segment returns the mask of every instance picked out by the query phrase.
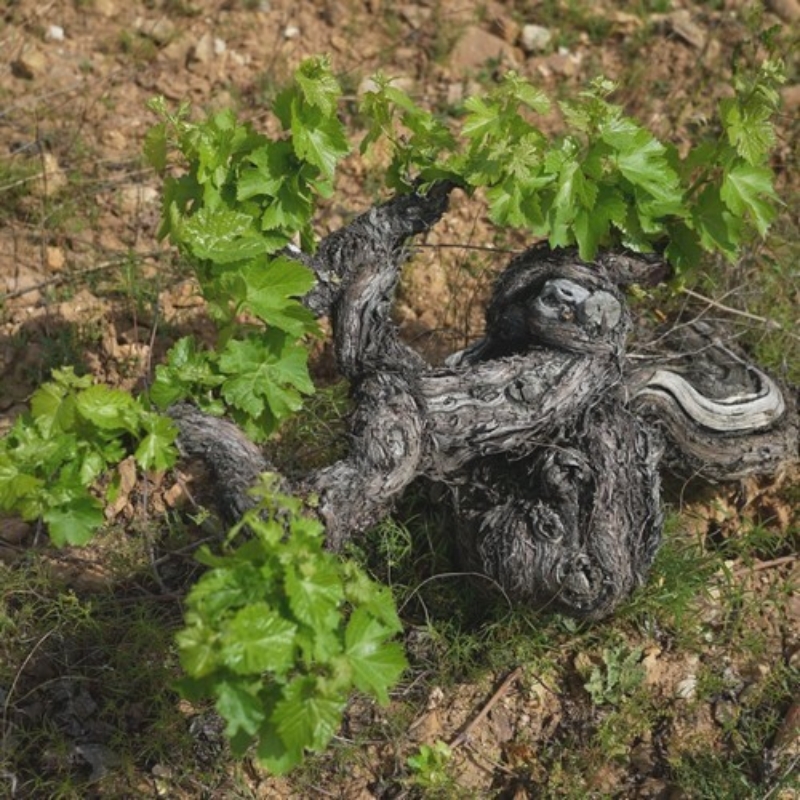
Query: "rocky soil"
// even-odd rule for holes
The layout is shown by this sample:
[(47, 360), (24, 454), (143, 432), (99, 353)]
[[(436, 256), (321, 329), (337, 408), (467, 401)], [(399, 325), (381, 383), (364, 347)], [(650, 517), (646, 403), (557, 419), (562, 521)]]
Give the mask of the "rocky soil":
[[(141, 156), (143, 136), (155, 120), (146, 102), (159, 93), (175, 104), (189, 100), (197, 113), (228, 107), (262, 125), (273, 94), (305, 56), (328, 52), (346, 92), (343, 112), (358, 131), (354, 102), (378, 68), (390, 74), (421, 103), (447, 111), (506, 68), (515, 68), (560, 98), (601, 73), (620, 82), (619, 101), (660, 135), (687, 148), (725, 91), (734, 47), (747, 37), (745, 2), (605, 2), (420, 0), (411, 3), (386, 0), (12, 0), (0, 9), (0, 426), (4, 430), (52, 367), (74, 362), (104, 382), (130, 388), (141, 384), (176, 336), (205, 330), (202, 302), (169, 248), (156, 240), (160, 184)], [(121, 767), (114, 745), (94, 749), (86, 742), (151, 736), (131, 698), (127, 722), (109, 731), (100, 700), (69, 671), (30, 670), (28, 660), (10, 666), (28, 697), (42, 681), (57, 687), (37, 698), (36, 724), (56, 726), (72, 750), (30, 758), (29, 770), (75, 777), (62, 796), (135, 797), (496, 797), (794, 797), (793, 788), (771, 790), (800, 760), (798, 688), (800, 677), (800, 509), (800, 479), (791, 475), (707, 493), (674, 494), (682, 513), (678, 536), (712, 550), (758, 528), (764, 539), (743, 558), (733, 553), (692, 598), (688, 637), (639, 627), (635, 613), (598, 633), (581, 632), (581, 648), (570, 645), (570, 630), (547, 623), (557, 650), (550, 661), (517, 659), (458, 678), (429, 670), (437, 648), (421, 616), (410, 621), (408, 641), (413, 671), (395, 704), (384, 710), (353, 704), (338, 754), (318, 760), (305, 775), (278, 782), (251, 765), (230, 767), (213, 720), (175, 699), (174, 717), (211, 752), (190, 763), (143, 757)], [(480, 208), (461, 199), (406, 271), (396, 312), (407, 336), (436, 357), (480, 333), (485, 290), (507, 255), (460, 247), (500, 242)], [(800, 8), (795, 0), (774, 0), (763, 22), (776, 26), (790, 63), (774, 163), (786, 207), (778, 226), (782, 240), (766, 244), (747, 264), (699, 284), (716, 286), (725, 305), (743, 310), (760, 289), (758, 264), (783, 259), (800, 232), (797, 123), (800, 100), (796, 53)], [(0, 519), (0, 570), (19, 570), (36, 547), (64, 588), (83, 596), (120, 589), (113, 542), (71, 552), (52, 553), (33, 526)], [(191, 467), (143, 481), (130, 464), (121, 470), (121, 491), (108, 513), (110, 526), (134, 532), (173, 509), (189, 507), (203, 484)], [(318, 221), (321, 235), (377, 198), (376, 164), (346, 163), (337, 193)], [(740, 793), (721, 794), (681, 781), (678, 766), (730, 759), (761, 750), (744, 769), (753, 783)], [(426, 788), (404, 767), (408, 753), (439, 740), (452, 743), (448, 782)], [(635, 651), (638, 694), (586, 689), (593, 675), (607, 676), (614, 657), (602, 649), (613, 639), (619, 653)], [(759, 312), (754, 319), (728, 319), (758, 344), (775, 333)], [(800, 304), (800, 279), (796, 265), (779, 289)], [(17, 702), (9, 686), (0, 686), (4, 727)], [(744, 749), (745, 723), (765, 718), (755, 745)], [(785, 371), (796, 370), (797, 345), (785, 350)], [(185, 566), (164, 593), (180, 595)], [(648, 712), (639, 717), (629, 702), (634, 695)], [(504, 248), (524, 247), (523, 238), (500, 241)], [(700, 301), (696, 313), (725, 313)], [(546, 124), (557, 131), (563, 122), (556, 114)], [(15, 785), (6, 766), (0, 780)], [(317, 371), (329, 373), (323, 353)]]

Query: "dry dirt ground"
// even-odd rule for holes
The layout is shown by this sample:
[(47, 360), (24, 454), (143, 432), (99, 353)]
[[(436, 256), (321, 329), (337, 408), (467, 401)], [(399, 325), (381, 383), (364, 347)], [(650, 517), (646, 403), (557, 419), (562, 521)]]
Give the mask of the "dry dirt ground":
[[(675, 536), (704, 552), (730, 548), (691, 592), (679, 624), (677, 611), (666, 622), (648, 606), (596, 631), (572, 630), (567, 621), (543, 622), (513, 619), (506, 624), (534, 641), (529, 652), (481, 618), (457, 640), (443, 635), (445, 614), (426, 620), (424, 569), (407, 617), (411, 673), (388, 710), (355, 701), (334, 752), (287, 780), (274, 780), (249, 762), (234, 764), (223, 754), (214, 720), (181, 702), (155, 678), (136, 697), (116, 696), (112, 722), (96, 675), (115, 668), (103, 653), (85, 657), (94, 677), (86, 678), (69, 623), (55, 621), (51, 639), (46, 629), (0, 652), (2, 672), (3, 741), (0, 795), (44, 797), (669, 797), (794, 797), (788, 778), (798, 765), (800, 634), (798, 479), (788, 477), (676, 499)], [(159, 93), (175, 104), (188, 99), (199, 112), (230, 107), (260, 125), (272, 95), (303, 57), (328, 52), (345, 90), (344, 113), (356, 133), (355, 103), (367, 76), (382, 68), (421, 103), (447, 112), (512, 66), (560, 98), (601, 73), (620, 82), (619, 101), (661, 136), (685, 146), (702, 130), (725, 88), (734, 46), (746, 38), (745, 3), (630, 0), (624, 3), (347, 0), (5, 0), (0, 12), (0, 425), (6, 427), (51, 368), (71, 362), (112, 386), (137, 387), (178, 334), (204, 331), (203, 304), (172, 253), (154, 237), (159, 215), (159, 181), (141, 157), (143, 136), (154, 120), (145, 103)], [(0, 631), (19, 630), (17, 594), (43, 592), (45, 610), (72, 598), (119, 596), (121, 604), (159, 595), (167, 632), (179, 624), (180, 596), (192, 572), (189, 559), (161, 556), (162, 519), (192, 505), (192, 470), (142, 478), (126, 467), (120, 498), (108, 512), (111, 534), (85, 550), (53, 553), (35, 527), (0, 519), (3, 580), (31, 569), (32, 550), (46, 562), (45, 583), (7, 591)], [(407, 270), (396, 311), (407, 335), (435, 354), (481, 332), (481, 298), (504, 257), (461, 249), (429, 247)], [(764, 248), (740, 268), (697, 284), (739, 310), (759, 302), (756, 319), (732, 317), (758, 352), (773, 352), (772, 368), (798, 377), (797, 356), (762, 318), (774, 303), (762, 297), (757, 264), (782, 258), (784, 241)], [(797, 72), (792, 60), (774, 162), (786, 208), (778, 228), (795, 241), (798, 231)], [(321, 235), (378, 197), (376, 166), (346, 163), (336, 196), (318, 222)], [(460, 201), (427, 243), (491, 245), (499, 241), (479, 207)], [(192, 759), (140, 743), (167, 734), (151, 722), (156, 704), (165, 705), (175, 727), (195, 740)], [(789, 1), (772, 5), (764, 24), (776, 24), (787, 53), (797, 44), (797, 5)], [(407, 755), (437, 741), (454, 742), (453, 756), (427, 772), (407, 768)], [(123, 562), (141, 539), (158, 578), (126, 575)], [(797, 320), (800, 289), (796, 265), (783, 272), (777, 289)], [(484, 655), (463, 657), (469, 668), (444, 670), (463, 638)], [(541, 24), (552, 36), (537, 49), (521, 36), (526, 24)], [(663, 600), (681, 581), (663, 569)], [(142, 673), (157, 668), (140, 652)], [(629, 670), (629, 688), (613, 676)]]

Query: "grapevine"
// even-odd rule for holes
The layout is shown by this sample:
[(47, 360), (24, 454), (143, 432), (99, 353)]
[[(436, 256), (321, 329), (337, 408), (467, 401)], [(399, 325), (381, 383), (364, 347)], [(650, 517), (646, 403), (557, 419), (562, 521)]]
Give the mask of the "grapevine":
[[(172, 112), (162, 98), (150, 104), (160, 120), (145, 137), (145, 156), (165, 181), (160, 236), (170, 240), (193, 271), (216, 329), (213, 347), (186, 336), (174, 344), (146, 392), (138, 396), (100, 385), (68, 368), (55, 371), (0, 443), (0, 510), (44, 522), (55, 545), (85, 545), (103, 522), (103, 501), (114, 500), (116, 465), (132, 454), (140, 470), (167, 470), (176, 462), (175, 427), (164, 411), (183, 400), (215, 415), (228, 414), (255, 442), (267, 440), (315, 389), (308, 373), (308, 340), (320, 333), (316, 318), (300, 301), (314, 286), (314, 274), (292, 255), (295, 245), (308, 254), (315, 250), (314, 217), (319, 202), (333, 195), (337, 166), (352, 150), (338, 111), (341, 90), (325, 58), (305, 61), (271, 107), (278, 133), (270, 137), (225, 110), (197, 123), (186, 104)], [(591, 261), (601, 249), (623, 247), (639, 252), (660, 251), (680, 271), (692, 268), (709, 252), (735, 260), (753, 235), (765, 236), (776, 215), (777, 200), (769, 158), (775, 140), (771, 120), (778, 106), (783, 65), (770, 59), (753, 72), (734, 76), (734, 95), (721, 101), (715, 135), (686, 154), (658, 139), (611, 100), (615, 84), (598, 78), (575, 98), (557, 104), (569, 132), (552, 138), (535, 120), (555, 107), (541, 91), (512, 71), (484, 95), (467, 98), (461, 119), (444, 119), (418, 105), (385, 76), (377, 74), (359, 109), (369, 124), (358, 149), (362, 155), (384, 140), (391, 146), (386, 188), (401, 193), (447, 182), (483, 198), (495, 225), (526, 230), (555, 248), (576, 247), (582, 260)], [(189, 698), (213, 697), (237, 754), (254, 746), (259, 759), (273, 771), (283, 773), (301, 761), (304, 752), (324, 750), (337, 728), (348, 696), (355, 688), (385, 703), (405, 664), (400, 646), (390, 641), (401, 629), (389, 590), (373, 583), (360, 568), (325, 551), (323, 526), (302, 514), (299, 502), (264, 480), (255, 506), (230, 532), (220, 555), (205, 549), (199, 558), (209, 569), (191, 591), (178, 646), (186, 676), (180, 687)]]

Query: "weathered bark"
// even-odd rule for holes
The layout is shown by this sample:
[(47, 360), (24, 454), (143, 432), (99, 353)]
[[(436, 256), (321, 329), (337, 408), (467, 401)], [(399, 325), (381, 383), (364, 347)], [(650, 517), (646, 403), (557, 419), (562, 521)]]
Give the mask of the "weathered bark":
[[(618, 286), (662, 281), (669, 271), (660, 258), (608, 252), (586, 265), (571, 251), (553, 252), (539, 245), (514, 260), (499, 278), (487, 310), (485, 337), (434, 368), (400, 340), (389, 314), (408, 239), (430, 228), (445, 212), (451, 187), (442, 183), (425, 195), (410, 194), (375, 208), (325, 239), (315, 257), (302, 259), (315, 271), (319, 283), (304, 301), (316, 314), (331, 314), (339, 368), (352, 384), (355, 409), (350, 423), (350, 455), (286, 488), (318, 499), (313, 511), (325, 522), (328, 545), (334, 549), (382, 518), (410, 483), (420, 476), (445, 484), (452, 497), (460, 549), (467, 567), (485, 572), (518, 600), (589, 618), (604, 616), (644, 580), (660, 541), (662, 520), (658, 469), (666, 447), (668, 465), (723, 479), (775, 468), (798, 454), (795, 406), (776, 383), (699, 330), (666, 337), (660, 347), (634, 360), (625, 354), (631, 316)], [(215, 474), (221, 508), (234, 519), (250, 504), (245, 490), (268, 465), (261, 453), (230, 423), (209, 418), (188, 405), (173, 408), (184, 453), (205, 458)]]

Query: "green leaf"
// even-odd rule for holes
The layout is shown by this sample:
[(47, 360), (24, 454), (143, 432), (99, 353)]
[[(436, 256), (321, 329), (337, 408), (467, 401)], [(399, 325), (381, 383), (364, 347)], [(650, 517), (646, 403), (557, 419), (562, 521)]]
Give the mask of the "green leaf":
[(259, 762), (274, 775), (285, 775), (293, 768), (302, 762), (303, 754), (302, 750), (289, 751), (283, 743), (279, 734), (277, 726), (269, 719), (260, 727), (258, 734), (259, 740), (256, 750), (256, 754)]
[(147, 412), (143, 412), (140, 422), (147, 433), (142, 439), (135, 452), (136, 461), (144, 469), (162, 471), (173, 466), (177, 458), (177, 451), (175, 445), (178, 430), (174, 423), (169, 418)]
[(268, 324), (277, 327), (297, 338), (315, 329), (314, 315), (294, 299), (307, 293), (314, 286), (315, 279), (312, 271), (301, 264), (286, 257), (279, 257), (266, 262), (253, 262), (244, 266), (240, 273), (245, 285), (242, 308), (250, 311)]
[(752, 215), (759, 233), (764, 237), (777, 214), (772, 202), (777, 196), (773, 187), (771, 170), (765, 167), (752, 166), (748, 164), (738, 164), (724, 174), (720, 194), (721, 198), (730, 211), (739, 216), (743, 216), (747, 213)]
[(254, 226), (252, 216), (225, 208), (211, 209), (205, 205), (184, 223), (181, 234), (182, 240), (195, 258), (211, 260), (219, 264), (224, 264), (248, 260), (263, 254), (266, 250), (264, 243)]
[(42, 519), (48, 526), (48, 530), (51, 540), (58, 546), (68, 545), (81, 546), (87, 543), (102, 524), (104, 519), (102, 507), (96, 499), (88, 495), (74, 497), (67, 503), (63, 505), (46, 509), (42, 515)]
[(600, 247), (607, 244), (612, 224), (619, 224), (624, 223), (627, 211), (625, 201), (617, 190), (601, 184), (598, 188), (595, 204), (590, 208), (580, 208), (575, 216), (574, 227), (575, 236), (581, 258), (588, 261), (593, 259)]
[(341, 90), (337, 81), (331, 73), (329, 62), (326, 58), (313, 58), (304, 61), (294, 75), (306, 101), (311, 105), (317, 107), (326, 116), (330, 116), (335, 113), (338, 100)]
[(37, 425), (44, 435), (48, 436), (57, 431), (65, 432), (73, 429), (75, 420), (75, 395), (71, 393), (64, 387), (54, 382), (49, 382), (38, 388), (31, 398), (31, 410)]
[(155, 170), (158, 174), (163, 174), (166, 169), (167, 163), (167, 127), (165, 122), (161, 122), (150, 128), (145, 135), (143, 149), (144, 155), (147, 161)]
[(101, 385), (95, 385), (80, 392), (76, 399), (76, 409), (83, 419), (100, 429), (106, 431), (127, 431), (133, 433), (137, 430), (137, 416), (135, 402), (132, 396), (127, 392)]
[(277, 419), (281, 419), (302, 406), (301, 393), (309, 394), (314, 391), (307, 369), (307, 350), (286, 338), (280, 331), (272, 330), (260, 339), (253, 337), (243, 340), (230, 340), (222, 352), (219, 361), (220, 370), (228, 376), (221, 388), (223, 396), (228, 403), (244, 411), (253, 418), (258, 418), (267, 408)]
[(17, 510), (21, 500), (37, 492), (44, 482), (41, 478), (21, 470), (17, 460), (10, 454), (0, 452), (0, 508), (7, 511)]
[(643, 130), (630, 148), (618, 153), (615, 160), (620, 171), (630, 182), (646, 191), (654, 198), (664, 203), (680, 205), (682, 198), (677, 175), (666, 160), (664, 146)]
[(234, 554), (224, 556), (221, 561), (202, 550), (197, 559), (206, 564), (219, 566), (204, 574), (201, 578), (191, 589), (188, 600), (189, 606), (197, 611), (205, 620), (212, 620), (215, 625), (220, 625), (229, 614), (252, 603), (260, 602), (264, 596), (264, 576), (254, 563), (241, 562), (236, 556), (241, 549)]
[(295, 102), (293, 106), (292, 127), (292, 141), (296, 155), (317, 167), (325, 177), (332, 178), (337, 164), (349, 151), (349, 145), (345, 136), (343, 126), (338, 119), (325, 117), (316, 109), (303, 109)]
[(740, 240), (740, 222), (735, 219), (721, 199), (719, 189), (709, 183), (698, 197), (695, 206), (692, 210), (692, 226), (697, 233), (701, 244), (704, 249), (711, 252), (719, 251), (727, 257), (731, 262), (735, 260)]
[(260, 680), (245, 684), (241, 681), (225, 680), (220, 680), (215, 683), (214, 692), (216, 696), (216, 707), (227, 723), (225, 731), (227, 736), (231, 738), (235, 737), (242, 732), (252, 737), (257, 732), (265, 717), (258, 695), (261, 684)]
[(261, 147), (247, 155), (237, 181), (237, 200), (243, 201), (259, 196), (276, 197), (286, 181), (296, 174), (298, 166), (291, 142), (286, 140), (268, 142)]
[(159, 364), (156, 368), (156, 376), (150, 388), (149, 399), (160, 408), (166, 408), (174, 403), (191, 395), (195, 395), (194, 400), (198, 399), (197, 394), (208, 388), (212, 388), (221, 384), (225, 378), (213, 372), (208, 353), (197, 351), (193, 337), (182, 337), (168, 352), (166, 364)]
[(281, 617), (265, 602), (258, 602), (239, 610), (228, 623), (222, 638), (222, 657), (225, 664), (234, 672), (241, 675), (258, 675), (268, 671), (284, 675), (291, 665), (295, 647), (296, 626)]
[(680, 273), (695, 267), (700, 263), (703, 253), (698, 234), (681, 221), (668, 224), (669, 243), (664, 254), (669, 262), (675, 266)]
[(358, 608), (353, 613), (348, 623), (345, 634), (345, 652), (352, 669), (354, 683), (359, 689), (376, 697), (382, 705), (389, 702), (388, 689), (394, 686), (407, 665), (402, 649), (398, 644), (385, 641), (393, 633), (385, 625), (362, 608)]
[(539, 114), (546, 114), (550, 109), (551, 104), (548, 98), (543, 92), (526, 81), (521, 80), (515, 83), (514, 92), (514, 97), (520, 102)]
[(474, 95), (467, 98), (464, 102), (464, 108), (470, 112), (465, 119), (462, 128), (462, 134), (468, 138), (479, 139), (490, 134), (498, 134), (501, 129), (501, 121), (499, 115), (499, 105), (495, 103), (488, 104), (483, 98)]
[(773, 110), (769, 105), (759, 102), (757, 96), (751, 96), (750, 102), (743, 102), (741, 97), (723, 99), (720, 104), (720, 116), (729, 141), (739, 155), (752, 165), (762, 164), (766, 156), (775, 144), (775, 135), (770, 119)]
[(320, 553), (316, 558), (308, 558), (303, 563), (288, 567), (286, 571), (285, 585), (290, 607), (297, 619), (321, 633), (338, 627), (340, 619), (338, 609), (344, 598), (342, 579), (337, 565)]
[(283, 699), (276, 706), (272, 719), (289, 753), (299, 755), (306, 749), (320, 751), (325, 748), (341, 723), (341, 718), (345, 703), (342, 697), (327, 697), (319, 692), (316, 679), (308, 676), (296, 678), (285, 687)]
[(217, 631), (206, 625), (202, 617), (197, 612), (190, 610), (186, 615), (184, 628), (175, 635), (179, 650), (181, 666), (192, 678), (202, 678), (212, 674), (219, 664), (220, 658), (219, 641), (220, 637)]

